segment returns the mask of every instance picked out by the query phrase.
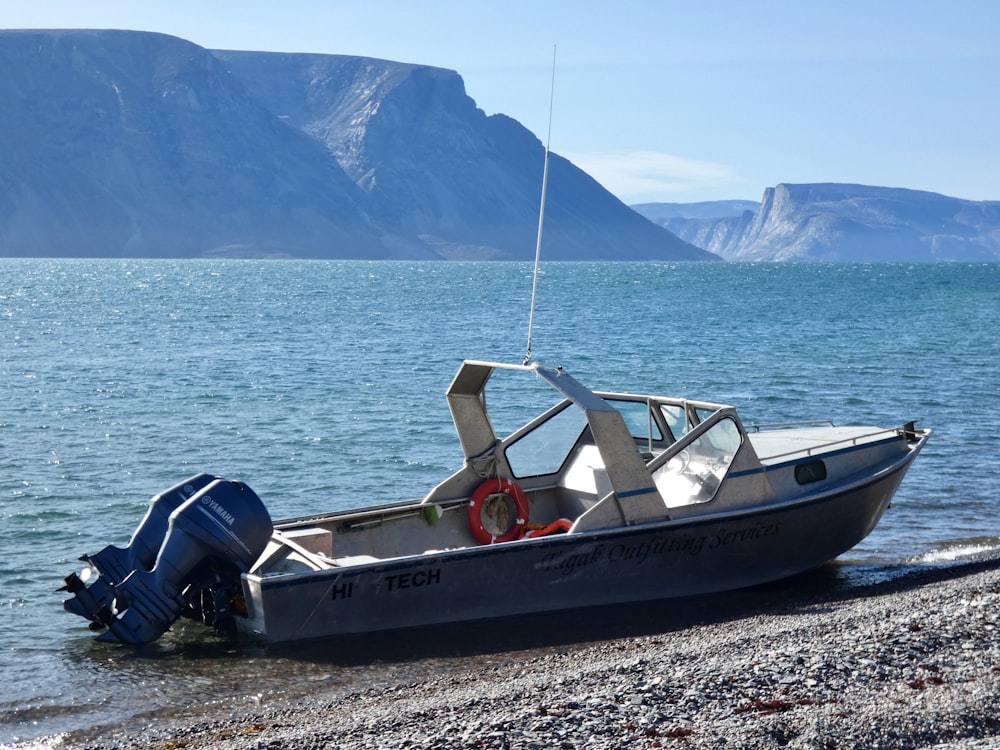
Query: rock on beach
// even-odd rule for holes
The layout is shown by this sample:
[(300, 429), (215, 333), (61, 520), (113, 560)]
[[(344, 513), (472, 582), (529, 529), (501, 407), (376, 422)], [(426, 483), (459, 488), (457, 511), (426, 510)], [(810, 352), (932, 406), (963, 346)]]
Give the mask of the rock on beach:
[(748, 748), (926, 748), (964, 750), (1000, 747), (1000, 557), (992, 556), (943, 567), (918, 567), (868, 585), (842, 587), (822, 581), (814, 586), (772, 586), (696, 602), (685, 600), (636, 606), (650, 613), (638, 628), (630, 626), (636, 609), (622, 611), (623, 627), (581, 633), (602, 638), (560, 643), (541, 649), (503, 651), (464, 670), (429, 670), (421, 679), (350, 691), (328, 686), (254, 705), (221, 705), (140, 717), (124, 725), (97, 728), (64, 737), (62, 748), (152, 748), (160, 750), (319, 748), (369, 749), (462, 748), (471, 749)]

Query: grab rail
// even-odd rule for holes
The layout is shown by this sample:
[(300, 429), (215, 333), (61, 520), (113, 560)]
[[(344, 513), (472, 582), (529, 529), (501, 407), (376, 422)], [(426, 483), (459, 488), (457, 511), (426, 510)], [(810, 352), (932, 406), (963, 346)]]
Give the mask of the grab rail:
[(816, 419), (818, 420), (799, 421), (775, 423), (752, 423), (743, 425), (748, 432), (752, 431), (758, 433), (763, 429), (782, 429), (792, 427), (821, 426), (819, 425), (834, 427), (836, 426), (833, 420), (829, 419)]
[(905, 428), (883, 428), (874, 432), (856, 435), (826, 442), (816, 445), (776, 454), (764, 456), (760, 456), (761, 461), (772, 460), (794, 455), (798, 455), (803, 454), (808, 456), (812, 456), (814, 451), (825, 451), (831, 447), (840, 444), (859, 445), (860, 441), (875, 437), (882, 435), (894, 434), (898, 436), (903, 434)]

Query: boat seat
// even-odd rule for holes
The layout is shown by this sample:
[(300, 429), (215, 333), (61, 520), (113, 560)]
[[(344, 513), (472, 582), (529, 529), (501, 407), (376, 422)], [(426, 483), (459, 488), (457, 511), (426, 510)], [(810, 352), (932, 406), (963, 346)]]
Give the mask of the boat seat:
[(563, 471), (556, 486), (556, 503), (558, 510), (557, 515), (561, 517), (576, 518), (613, 490), (599, 451), (595, 445), (584, 445), (577, 451)]
[(613, 489), (598, 448), (594, 445), (585, 445), (580, 448), (564, 470), (558, 484), (562, 488), (599, 497), (603, 497)]

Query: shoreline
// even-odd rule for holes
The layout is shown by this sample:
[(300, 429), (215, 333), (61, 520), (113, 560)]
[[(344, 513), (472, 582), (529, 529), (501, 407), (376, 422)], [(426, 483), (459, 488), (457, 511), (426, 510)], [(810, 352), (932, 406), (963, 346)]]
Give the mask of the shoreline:
[[(420, 679), (351, 691), (319, 686), (313, 692), (269, 698), (260, 704), (230, 703), (138, 716), (124, 724), (70, 733), (55, 748), (156, 748), (162, 750), (329, 747), (348, 748), (728, 748), (933, 748), (953, 750), (1000, 746), (1000, 573), (1000, 554), (940, 567), (916, 568), (893, 579), (860, 586), (769, 587), (717, 597), (710, 607), (683, 599), (652, 604), (652, 622), (641, 621), (633, 633), (595, 642), (554, 643), (541, 650), (501, 651), (469, 668), (437, 670)], [(665, 629), (655, 633), (657, 615), (664, 614)]]

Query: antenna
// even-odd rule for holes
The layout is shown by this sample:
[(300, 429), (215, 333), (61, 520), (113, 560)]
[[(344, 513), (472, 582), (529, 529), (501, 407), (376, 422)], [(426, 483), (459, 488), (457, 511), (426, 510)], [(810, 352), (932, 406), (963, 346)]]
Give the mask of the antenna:
[(541, 250), (548, 177), (554, 96), (554, 88), (556, 61), (556, 46), (553, 44), (553, 58), (550, 91), (550, 104), (547, 135), (545, 147), (544, 163), (535, 257), (528, 329), (527, 349), (523, 364), (527, 365), (530, 361), (532, 356), (532, 341), (533, 323), (535, 314)]

